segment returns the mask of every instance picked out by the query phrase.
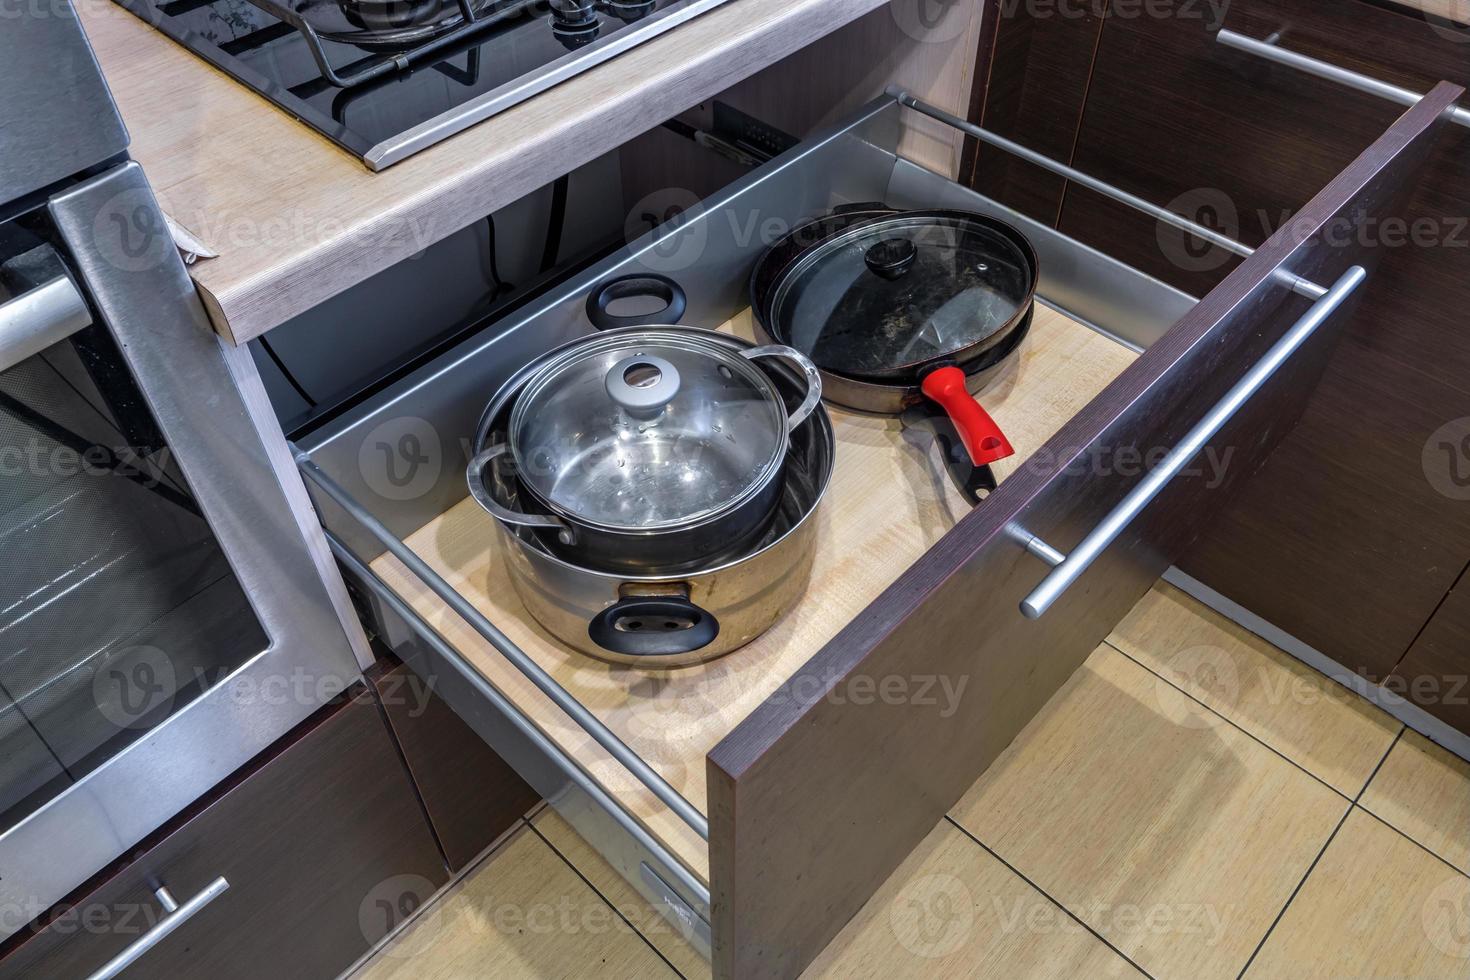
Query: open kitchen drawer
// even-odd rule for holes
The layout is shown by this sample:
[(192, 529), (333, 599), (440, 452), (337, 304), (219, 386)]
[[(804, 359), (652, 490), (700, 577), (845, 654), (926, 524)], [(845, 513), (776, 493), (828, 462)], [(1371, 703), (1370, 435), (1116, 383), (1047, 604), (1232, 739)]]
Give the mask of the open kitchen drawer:
[[(903, 120), (915, 105), (897, 92), (783, 155), (515, 317), (486, 331), (300, 443), (299, 458), (336, 551), (382, 637), (650, 900), (710, 950), (717, 976), (789, 976), (800, 972), (1183, 550), (1232, 491), (1258, 469), (1300, 412), (1334, 339), (1334, 312), (1371, 278), (1374, 255), (1355, 232), (1398, 206), (1459, 88), (1442, 84), (1415, 106), (1214, 291), (1198, 301), (895, 156)], [(838, 440), (836, 477), (819, 514), (816, 566), (807, 594), (771, 631), (724, 660), (664, 673), (609, 667), (560, 646), (527, 619), (509, 586), (488, 518), (466, 495), (463, 473), (476, 418), (499, 384), (533, 356), (590, 331), (583, 304), (592, 285), (635, 270), (677, 277), (691, 298), (684, 322), (745, 330), (746, 277), (760, 250), (798, 219), (844, 203), (878, 200), (900, 207), (948, 206), (994, 213), (1025, 231), (1039, 252), (1043, 302), (1021, 355), (983, 397), (1017, 447), (997, 490), (973, 509), (949, 488), (924, 444), (891, 420), (831, 411)]]

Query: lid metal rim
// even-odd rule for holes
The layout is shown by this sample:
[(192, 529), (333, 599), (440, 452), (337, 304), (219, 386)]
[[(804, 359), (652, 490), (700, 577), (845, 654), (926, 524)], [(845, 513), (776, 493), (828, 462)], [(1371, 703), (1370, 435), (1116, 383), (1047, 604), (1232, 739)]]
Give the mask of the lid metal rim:
[(557, 374), (571, 364), (604, 351), (634, 346), (639, 338), (648, 337), (680, 348), (706, 353), (737, 370), (763, 392), (776, 407), (776, 430), (780, 435), (759, 472), (740, 492), (711, 511), (670, 521), (632, 525), (606, 523), (579, 513), (553, 500), (531, 481), (518, 481), (536, 501), (557, 516), (588, 530), (635, 539), (696, 530), (730, 517), (780, 476), (790, 444), (784, 399), (769, 378), (748, 359), (728, 347), (700, 334), (712, 333), (701, 328), (660, 325), (624, 327), (615, 333), (610, 331), (565, 346), (539, 367), (515, 394), (507, 437), (516, 468), (524, 467), (515, 437), (525, 419), (531, 397), (553, 382)]
[[(1005, 221), (977, 212), (920, 209), (895, 211), (865, 219), (809, 246), (796, 256), (771, 285), (766, 311), (776, 330), (787, 339), (777, 339), (781, 343), (790, 343), (792, 330), (784, 309), (791, 290), (816, 264), (826, 259), (835, 251), (859, 239), (896, 224), (933, 224), (940, 219), (969, 224), (1004, 239), (1030, 271), (1031, 286), (1014, 313), (991, 333), (955, 348), (946, 354), (939, 354), (912, 365), (906, 364), (892, 373), (899, 375), (916, 366), (974, 348), (1004, 333), (1022, 318), (1034, 299), (1039, 273), (1039, 264), (1033, 246), (1019, 230)], [(998, 345), (1001, 341), (995, 339), (990, 346)]]

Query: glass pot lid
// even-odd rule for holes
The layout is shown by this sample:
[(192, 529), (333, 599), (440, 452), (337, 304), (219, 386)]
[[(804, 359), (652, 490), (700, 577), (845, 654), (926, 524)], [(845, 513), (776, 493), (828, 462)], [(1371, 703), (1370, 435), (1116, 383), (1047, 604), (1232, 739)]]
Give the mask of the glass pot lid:
[(827, 370), (860, 377), (893, 378), (909, 374), (925, 364), (969, 350), (978, 353), (1004, 337), (1004, 327), (1015, 322), (1031, 300), (1035, 279), (1035, 262), (1028, 243), (1013, 229), (984, 217), (953, 212), (899, 212), (892, 216), (868, 221), (817, 244), (793, 263), (776, 285), (770, 306), (771, 318), (783, 339)]
[(666, 529), (700, 522), (736, 508), (778, 475), (787, 445), (786, 406), (771, 381), (749, 360), (687, 329), (652, 328), (597, 337), (546, 364), (527, 384), (515, 402), (510, 421), (510, 441), (519, 480), (551, 509), (583, 524), (614, 530)]

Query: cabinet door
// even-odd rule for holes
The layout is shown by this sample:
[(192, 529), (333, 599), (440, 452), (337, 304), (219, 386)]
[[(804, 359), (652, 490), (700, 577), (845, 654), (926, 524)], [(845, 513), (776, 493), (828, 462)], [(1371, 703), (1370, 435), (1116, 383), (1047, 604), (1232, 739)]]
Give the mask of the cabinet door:
[[(1470, 336), (1463, 328), (1463, 311), (1470, 306), (1470, 134), (1456, 126), (1430, 156), (1420, 190), (1398, 211), (1364, 232), (1386, 246), (1382, 267), (1368, 287), (1299, 429), (1181, 564), (1188, 573), (1300, 639), (1376, 681), (1384, 677), (1410, 645), (1470, 556), (1470, 511), (1425, 480), (1423, 450), (1437, 429), (1465, 416), (1470, 402)], [(1177, 4), (1169, 17), (1110, 15), (1103, 30), (1077, 142), (1076, 167), (1256, 245), (1289, 220), (1314, 192), (1401, 110), (1391, 103), (1217, 42), (1208, 4)], [(1417, 13), (1350, 0), (1238, 0), (1229, 5), (1223, 27), (1416, 91), (1426, 91), (1440, 79), (1470, 83), (1470, 31), (1433, 30)], [(1060, 229), (1199, 296), (1215, 285), (1239, 260), (1217, 249), (1198, 249), (1177, 234), (1081, 187), (1067, 188)]]
[(278, 754), (239, 777), (133, 859), (58, 906), (37, 930), (17, 933), (0, 963), (0, 977), (34, 980), (86, 977), (145, 936), (163, 914), (155, 891), (162, 885), (182, 905), (223, 877), (229, 886), (120, 974), (124, 977), (235, 978), (337, 976), (449, 878), (390, 736), (372, 698), (365, 693), (322, 720), (309, 721)]
[[(1350, 230), (1399, 207), (1460, 89), (1444, 84), (1398, 120), (1280, 231), (1228, 277), (714, 749), (707, 759), (715, 971), (721, 977), (794, 976), (826, 944), (1224, 505), (1247, 484), (1298, 417), (1338, 336), (1340, 320), (1329, 317), (1241, 403), (1234, 395), (1281, 340), (1296, 333), (1312, 304), (1292, 290), (1292, 274), (1330, 286), (1358, 265), (1371, 270), (1382, 250), (1361, 247)], [(1090, 566), (1036, 619), (1021, 613), (1049, 572), (1036, 551), (1080, 552), (1093, 530), (1112, 526), (1119, 532)], [(1239, 407), (1186, 461), (1187, 467), (1126, 522), (1113, 519), (1154, 484), (1148, 470), (1225, 404)]]
[(1470, 573), (1463, 575), (1387, 682), (1390, 693), (1419, 707), (1458, 730), (1470, 736)]
[(465, 868), (536, 803), (540, 797), (434, 692), (431, 685), (402, 664), (381, 673), (372, 681), (451, 871)]

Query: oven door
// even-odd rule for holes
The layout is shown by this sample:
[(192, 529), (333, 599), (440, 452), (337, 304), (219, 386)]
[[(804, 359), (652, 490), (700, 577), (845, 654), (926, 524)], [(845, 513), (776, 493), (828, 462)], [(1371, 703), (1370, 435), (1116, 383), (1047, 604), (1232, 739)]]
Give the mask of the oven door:
[(212, 332), (139, 167), (125, 163), (0, 226), (0, 606), (0, 935), (17, 931), (360, 677), (359, 659), (338, 615), (338, 602), (310, 545), (320, 539), (279, 432), (262, 428), (247, 401), (263, 397), (246, 355), (224, 346)]

